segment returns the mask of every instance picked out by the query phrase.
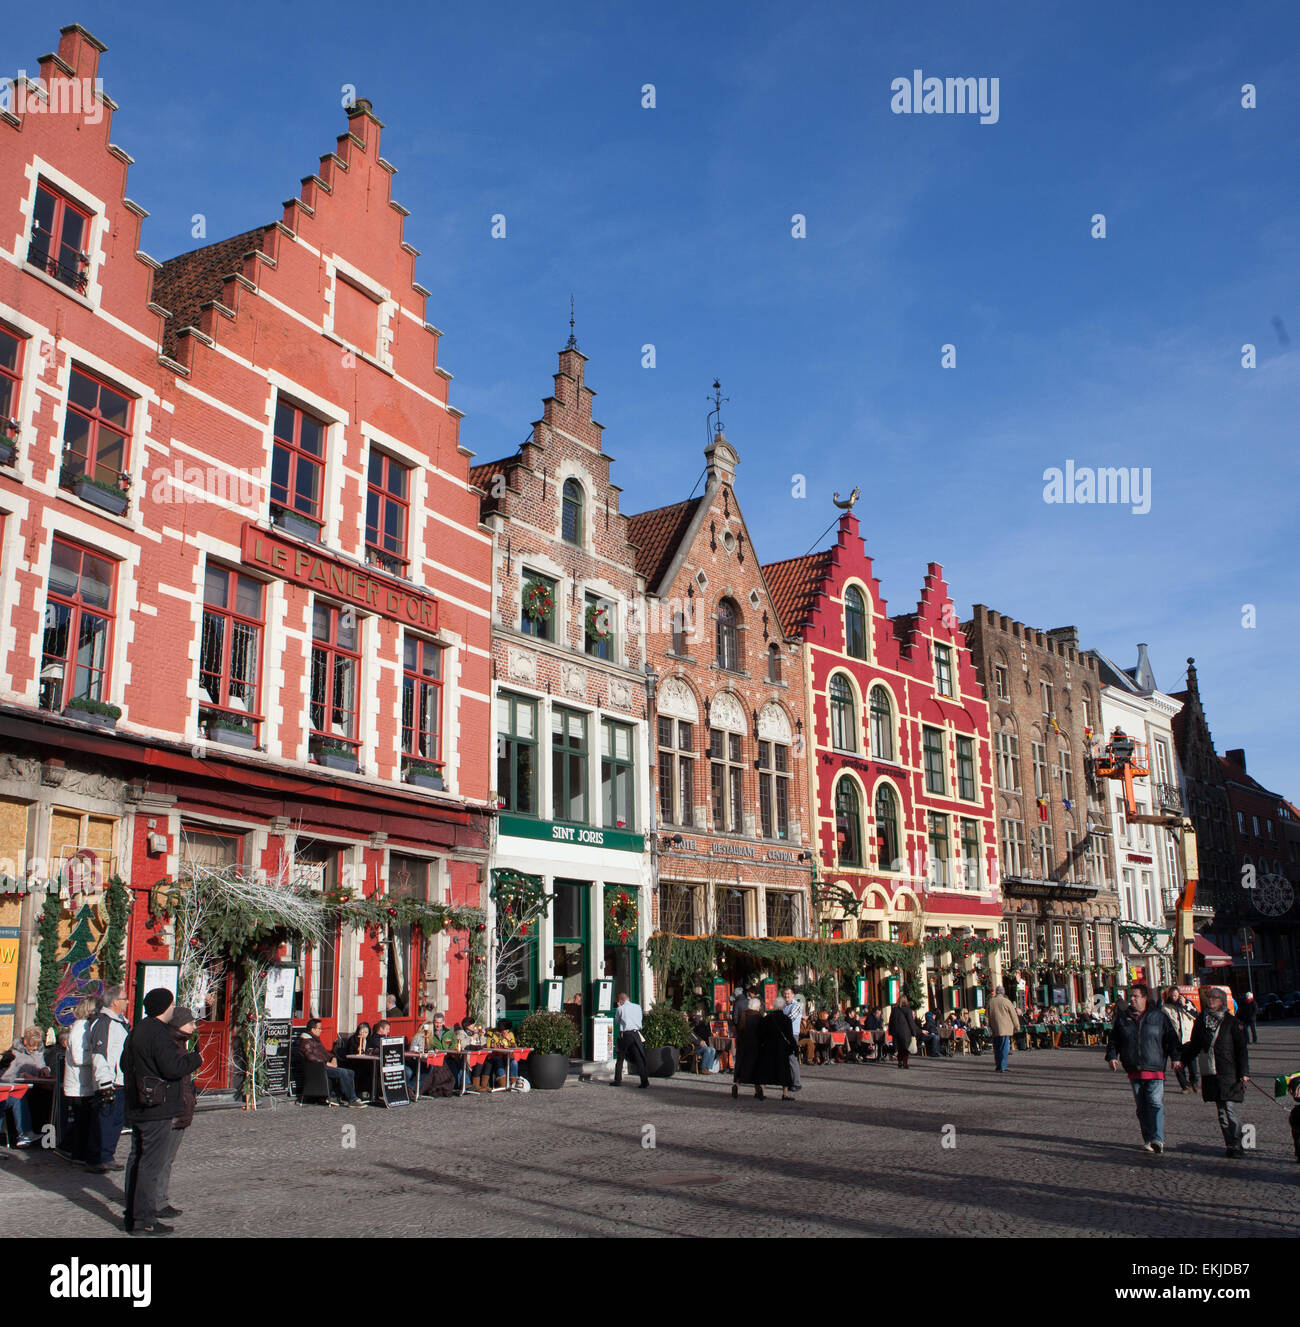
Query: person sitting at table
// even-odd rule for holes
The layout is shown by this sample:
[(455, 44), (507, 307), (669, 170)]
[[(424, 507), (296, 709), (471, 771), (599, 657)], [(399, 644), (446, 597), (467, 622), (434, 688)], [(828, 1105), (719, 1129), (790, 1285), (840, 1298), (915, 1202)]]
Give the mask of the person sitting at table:
[(364, 1054), (371, 1035), (371, 1029), (369, 1023), (363, 1022), (358, 1024), (356, 1031), (345, 1042), (345, 1056), (352, 1056)]
[[(15, 1085), (51, 1078), (50, 1070), (46, 1066), (43, 1049), (43, 1035), (39, 1029), (33, 1026), (28, 1028), (5, 1056), (3, 1070), (0, 1074), (0, 1085)], [(40, 1141), (40, 1135), (33, 1130), (31, 1111), (25, 1093), (20, 1097), (10, 1094), (0, 1104), (0, 1129), (5, 1115), (13, 1114), (18, 1131), (18, 1147), (30, 1147)]]
[[(445, 1017), (441, 1012), (432, 1013), (432, 1021), (427, 1021), (418, 1028), (410, 1043), (409, 1050), (421, 1055), (437, 1051), (456, 1051), (459, 1046), (457, 1031), (446, 1026)], [(450, 1095), (439, 1091), (445, 1073), (447, 1082), (458, 1092), (461, 1082), (463, 1061), (457, 1058), (453, 1065), (429, 1065), (420, 1082), (420, 1095)], [(410, 1072), (412, 1065), (418, 1070), (423, 1067), (419, 1061), (408, 1061), (408, 1080), (413, 1084)], [(432, 1010), (432, 1006), (425, 1006), (426, 1010)]]
[[(509, 1087), (514, 1058), (508, 1054), (492, 1054), (475, 1073), (475, 1086), (479, 1092), (490, 1091), (494, 1087)], [(495, 1028), (486, 1032), (487, 1047), (500, 1050), (516, 1048), (517, 1043), (507, 1019), (500, 1019)], [(512, 1073), (517, 1077), (517, 1069)]]
[(924, 1044), (927, 1054), (932, 1058), (938, 1055), (940, 1041), (938, 1023), (933, 1009), (927, 1009), (922, 1021), (919, 1040)]
[(718, 1052), (714, 1049), (711, 1043), (712, 1030), (705, 1010), (701, 1009), (697, 1013), (696, 1021), (692, 1028), (692, 1049), (700, 1055), (700, 1067), (704, 1073), (718, 1073), (720, 1068)]
[(951, 1057), (953, 1050), (954, 1035), (953, 1020), (953, 1014), (950, 1013), (938, 1022), (938, 1031), (941, 1057)]
[(382, 1018), (375, 1023), (366, 1045), (366, 1054), (380, 1055), (383, 1040), (392, 1036), (390, 1025), (388, 1019)]
[(335, 1089), (348, 1107), (360, 1107), (363, 1103), (358, 1099), (355, 1088), (355, 1075), (352, 1069), (339, 1066), (335, 1058), (321, 1040), (321, 1019), (311, 1019), (300, 1035), (298, 1041), (298, 1050), (303, 1059), (324, 1065), (326, 1077), (331, 1089)]

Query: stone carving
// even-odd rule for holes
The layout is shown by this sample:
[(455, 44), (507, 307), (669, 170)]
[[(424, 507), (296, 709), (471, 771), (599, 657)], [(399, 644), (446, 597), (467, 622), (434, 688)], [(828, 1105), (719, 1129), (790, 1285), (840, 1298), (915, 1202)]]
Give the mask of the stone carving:
[(792, 730), (790, 722), (784, 710), (774, 703), (767, 703), (760, 712), (758, 723), (758, 734), (760, 739), (775, 741), (787, 745), (792, 740)]
[(586, 698), (586, 669), (573, 664), (563, 664), (561, 668), (561, 686), (565, 695), (575, 698)]
[(745, 729), (745, 717), (743, 709), (736, 697), (731, 692), (723, 692), (714, 697), (710, 712), (710, 726), (724, 731), (744, 733)]
[(614, 707), (627, 711), (633, 709), (634, 703), (634, 690), (630, 682), (621, 678), (612, 678), (609, 684), (609, 703)]
[(678, 678), (666, 678), (659, 685), (657, 695), (657, 707), (660, 714), (694, 723), (698, 721), (699, 715), (697, 702), (690, 688)]
[(511, 648), (508, 652), (508, 671), (511, 678), (517, 681), (536, 683), (537, 677), (537, 659), (535, 654), (529, 651)]

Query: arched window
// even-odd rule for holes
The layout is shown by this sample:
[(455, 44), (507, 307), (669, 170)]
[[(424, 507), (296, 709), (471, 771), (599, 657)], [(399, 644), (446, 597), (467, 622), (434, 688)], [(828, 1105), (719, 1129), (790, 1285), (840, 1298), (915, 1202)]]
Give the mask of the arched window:
[(716, 641), (718, 667), (730, 671), (739, 671), (738, 629), (739, 615), (736, 605), (730, 599), (723, 599), (718, 603)]
[(565, 542), (581, 546), (583, 535), (583, 517), (584, 495), (583, 489), (578, 480), (571, 478), (564, 482), (562, 493), (562, 537)]
[(881, 870), (893, 870), (895, 862), (900, 861), (897, 799), (892, 788), (887, 783), (878, 785), (875, 797), (875, 812), (878, 864)]
[(861, 830), (860, 805), (857, 789), (851, 779), (845, 777), (840, 780), (836, 787), (835, 804), (838, 862), (840, 866), (863, 866)]
[(780, 683), (782, 679), (782, 665), (779, 645), (774, 642), (769, 645), (768, 652), (768, 682)]
[(854, 712), (853, 691), (848, 681), (842, 673), (836, 673), (831, 677), (828, 688), (830, 716), (831, 744), (835, 750), (855, 752), (857, 729)]
[(877, 685), (872, 688), (869, 699), (870, 711), (871, 753), (876, 760), (894, 761), (894, 725), (892, 708), (887, 690), (883, 686)]
[(855, 587), (850, 586), (846, 589), (844, 597), (845, 631), (845, 650), (850, 656), (865, 660), (867, 656), (867, 635), (865, 602), (862, 593)]

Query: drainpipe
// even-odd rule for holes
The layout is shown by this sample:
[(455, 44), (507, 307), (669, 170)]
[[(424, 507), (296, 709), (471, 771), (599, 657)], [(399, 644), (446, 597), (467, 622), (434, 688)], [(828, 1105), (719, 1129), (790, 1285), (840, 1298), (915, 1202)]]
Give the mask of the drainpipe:
[[(657, 748), (655, 707), (659, 674), (647, 661), (644, 665), (647, 706), (646, 723), (647, 745), (651, 760), (647, 763), (650, 772), (647, 796), (650, 863), (650, 895), (647, 899), (644, 914), (647, 918), (657, 896), (659, 865), (659, 838), (657, 818)], [(644, 984), (649, 987), (654, 978), (650, 968), (647, 935), (645, 944), (641, 947), (644, 977), (647, 973), (651, 979)], [(654, 994), (657, 1002), (662, 994), (656, 990)]]

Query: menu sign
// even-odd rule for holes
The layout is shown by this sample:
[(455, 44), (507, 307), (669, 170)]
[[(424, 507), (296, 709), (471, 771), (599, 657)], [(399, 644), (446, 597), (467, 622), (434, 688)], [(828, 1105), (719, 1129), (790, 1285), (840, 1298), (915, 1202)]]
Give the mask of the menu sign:
[(290, 1052), (292, 1032), (290, 1019), (268, 1019), (263, 1022), (263, 1048), (266, 1091), (268, 1095), (287, 1095), (289, 1090), (290, 1068)]
[(243, 528), (242, 555), (244, 562), (289, 581), (338, 598), (384, 617), (431, 631), (437, 631), (437, 600), (399, 582), (376, 574), (370, 569), (355, 565), (246, 523)]
[(391, 1107), (408, 1104), (404, 1062), (404, 1042), (402, 1038), (382, 1038), (380, 1042), (379, 1087), (384, 1106)]

